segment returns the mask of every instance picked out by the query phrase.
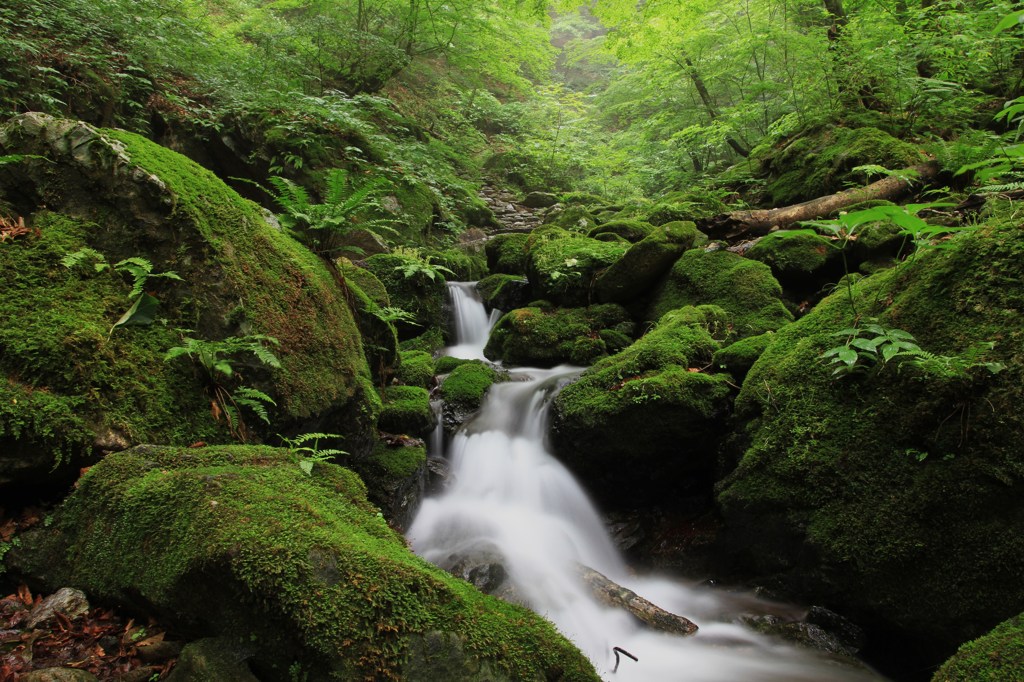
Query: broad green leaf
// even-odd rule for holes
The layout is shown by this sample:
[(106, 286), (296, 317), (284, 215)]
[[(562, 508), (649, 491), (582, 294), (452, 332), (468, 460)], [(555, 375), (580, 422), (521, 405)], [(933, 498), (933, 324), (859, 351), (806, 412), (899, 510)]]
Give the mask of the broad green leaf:
[(141, 293), (136, 299), (134, 303), (111, 328), (111, 332), (116, 328), (126, 326), (145, 326), (153, 323), (156, 318), (156, 311), (159, 303), (156, 298), (146, 293)]

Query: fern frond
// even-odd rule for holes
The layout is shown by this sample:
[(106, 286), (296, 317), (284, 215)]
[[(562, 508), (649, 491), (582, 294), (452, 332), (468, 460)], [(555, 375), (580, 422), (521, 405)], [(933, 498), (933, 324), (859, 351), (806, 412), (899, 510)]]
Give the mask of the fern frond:
[(277, 176), (271, 176), (268, 180), (274, 191), (272, 192), (274, 199), (285, 212), (291, 214), (299, 213), (307, 209), (311, 204), (310, 196), (304, 188), (289, 179)]

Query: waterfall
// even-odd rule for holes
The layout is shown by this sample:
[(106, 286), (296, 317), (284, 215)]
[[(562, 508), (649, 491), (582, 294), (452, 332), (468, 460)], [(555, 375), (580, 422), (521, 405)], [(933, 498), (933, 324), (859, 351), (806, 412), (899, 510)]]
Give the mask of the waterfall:
[[(595, 508), (573, 476), (548, 451), (545, 440), (549, 403), (559, 388), (583, 370), (566, 366), (548, 370), (512, 369), (513, 381), (492, 386), (478, 415), (454, 436), (448, 450), (452, 480), (442, 494), (425, 500), (407, 535), (415, 552), (445, 569), (475, 564), (504, 582), (498, 593), (547, 617), (593, 661), (603, 679), (636, 682), (802, 682), (879, 680), (876, 676), (763, 636), (735, 622), (741, 612), (772, 610), (750, 597), (732, 597), (672, 580), (633, 577), (613, 544)], [(576, 576), (579, 563), (589, 566), (669, 611), (690, 618), (701, 627), (697, 635), (685, 638), (643, 630), (628, 613), (599, 604)], [(481, 355), (486, 336), (469, 341), (460, 334), (456, 347), (464, 357)], [(613, 647), (622, 647), (640, 660), (623, 659), (616, 673)], [(479, 326), (486, 316), (481, 309), (462, 316)], [(473, 304), (469, 294), (455, 300), (457, 306)], [(460, 284), (450, 290), (465, 294), (467, 288)]]
[(500, 311), (494, 310), (489, 316), (477, 291), (475, 282), (449, 282), (447, 288), (453, 311), (456, 345), (445, 349), (444, 354), (459, 358), (486, 360), (482, 351), (486, 344), (490, 330), (500, 316)]

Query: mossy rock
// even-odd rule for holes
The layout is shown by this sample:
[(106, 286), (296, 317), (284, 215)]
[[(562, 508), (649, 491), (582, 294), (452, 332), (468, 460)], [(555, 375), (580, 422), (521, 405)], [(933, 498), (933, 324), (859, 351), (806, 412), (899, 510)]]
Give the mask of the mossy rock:
[(866, 183), (868, 179), (852, 172), (855, 167), (871, 164), (894, 170), (906, 168), (923, 162), (923, 155), (916, 146), (900, 140), (874, 127), (850, 128), (839, 126), (823, 126), (807, 129), (796, 136), (773, 146), (759, 147), (751, 156), (751, 161), (759, 163), (763, 174), (768, 179), (767, 190), (772, 204), (778, 206), (789, 205), (837, 192), (848, 182)]
[(712, 306), (686, 308), (668, 313), (652, 331), (616, 355), (602, 359), (558, 395), (553, 403), (552, 442), (557, 456), (576, 474), (604, 509), (651, 506), (667, 501), (692, 485), (700, 484), (705, 498), (710, 494), (710, 473), (714, 466), (714, 444), (724, 428), (722, 419), (730, 403), (729, 375), (702, 373), (719, 345), (711, 333), (721, 325), (724, 312)]
[(529, 301), (531, 292), (528, 280), (520, 276), (504, 274), (496, 274), (487, 277), (479, 281), (476, 287), (486, 307), (491, 310), (510, 310), (524, 306)]
[(653, 229), (648, 236), (630, 247), (628, 251), (599, 276), (595, 282), (594, 292), (598, 301), (624, 303), (650, 291), (664, 276), (675, 262), (687, 249), (692, 248), (702, 235), (693, 223), (677, 222)]
[(932, 678), (932, 682), (1015, 682), (1024, 678), (1024, 615), (1019, 615), (998, 626), (987, 634), (962, 646), (953, 657), (943, 664)]
[(767, 348), (773, 338), (773, 332), (767, 332), (760, 335), (745, 338), (735, 342), (715, 352), (712, 360), (715, 365), (727, 371), (738, 379), (742, 379), (749, 371), (760, 356)]
[(586, 234), (600, 223), (593, 214), (583, 205), (570, 205), (559, 211), (552, 211), (546, 214), (544, 220), (546, 226), (555, 227), (575, 233)]
[(614, 234), (619, 236), (632, 243), (639, 242), (651, 234), (654, 229), (654, 226), (646, 222), (635, 220), (614, 220), (602, 224), (588, 230), (587, 235), (596, 238), (600, 234)]
[(182, 650), (172, 672), (167, 678), (170, 682), (190, 682), (196, 680), (216, 680), (226, 682), (259, 682), (258, 678), (254, 676), (245, 661), (251, 654), (251, 645), (228, 638), (216, 638), (210, 637), (189, 643)]
[(398, 444), (390, 445), (380, 440), (370, 456), (361, 458), (349, 458), (347, 465), (360, 476), (367, 488), (367, 498), (380, 509), (390, 526), (403, 533), (410, 526), (426, 491), (427, 475), (426, 463), (427, 455), (423, 441), (416, 439), (398, 439)]
[(609, 243), (582, 236), (561, 236), (547, 241), (540, 241), (530, 250), (527, 274), (535, 294), (561, 305), (570, 306), (585, 305), (590, 302), (593, 284), (599, 274), (618, 260), (628, 249), (628, 245), (620, 243)]
[(458, 249), (446, 249), (438, 251), (429, 251), (428, 254), (431, 258), (431, 262), (444, 267), (453, 272), (448, 274), (448, 279), (455, 281), (479, 281), (488, 275), (488, 265), (485, 257), (481, 255), (471, 254)]
[[(855, 311), (845, 290), (834, 293), (798, 322), (780, 329), (746, 378), (735, 408), (745, 423), (746, 445), (737, 469), (722, 483), (718, 499), (728, 527), (722, 538), (723, 561), (781, 592), (830, 605), (903, 646), (917, 669), (940, 662), (960, 643), (984, 633), (993, 623), (1024, 611), (1024, 469), (1019, 436), (1024, 432), (1024, 314), (1024, 291), (1007, 283), (1024, 278), (1024, 231), (1015, 223), (988, 226), (944, 243), (947, 248), (920, 253), (913, 261), (854, 283)], [(923, 349), (942, 356), (968, 358), (980, 351), (979, 343), (996, 342), (981, 359), (1006, 365), (995, 376), (981, 366), (962, 371), (941, 362), (927, 370), (898, 361), (838, 380), (820, 354), (843, 343), (839, 332), (873, 316), (881, 326), (911, 332)]]
[(497, 235), (488, 241), (485, 246), (488, 268), (490, 272), (522, 276), (526, 276), (528, 257), (528, 235), (519, 233)]
[(801, 230), (788, 231), (784, 230), (769, 234), (762, 238), (745, 253), (746, 257), (768, 265), (771, 269), (774, 276), (785, 286), (804, 284), (812, 282), (824, 283), (823, 277), (834, 275), (838, 278), (843, 273), (839, 249), (827, 238), (809, 231)]
[(347, 283), (353, 283), (371, 300), (378, 306), (382, 308), (391, 307), (391, 302), (386, 287), (377, 276), (367, 269), (356, 265), (347, 258), (339, 258), (336, 262), (337, 267)]
[[(12, 200), (38, 234), (6, 243), (0, 251), (5, 290), (11, 293), (0, 306), (0, 367), (5, 377), (1, 384), (0, 453), (11, 454), (19, 471), (29, 458), (85, 456), (147, 440), (176, 444), (230, 441), (228, 429), (212, 421), (206, 381), (186, 359), (164, 364), (164, 353), (182, 342), (174, 328), (193, 328), (192, 336), (212, 341), (255, 333), (276, 337), (281, 369), (273, 370), (237, 358), (246, 382), (275, 398), (268, 435), (316, 421), (326, 430), (346, 434), (353, 452), (370, 446), (375, 416), (368, 407), (369, 374), (357, 327), (340, 289), (323, 263), (302, 246), (267, 223), (257, 206), (241, 198), (202, 167), (141, 137), (121, 131), (100, 131), (85, 124), (29, 113), (13, 119), (0, 130), (1, 153), (41, 155), (0, 171), (0, 194)], [(160, 299), (157, 314), (167, 323), (110, 330), (131, 305), (128, 282), (109, 270), (97, 273), (87, 264), (70, 270), (60, 264), (61, 258), (84, 247), (96, 250), (111, 264), (130, 257), (145, 257), (157, 272), (176, 271), (183, 281), (151, 278), (146, 287)], [(31, 466), (9, 480), (39, 473)], [(250, 427), (260, 423), (250, 414)]]
[(437, 359), (435, 368), (437, 375), (442, 375), (449, 374), (457, 367), (465, 364), (480, 361), (466, 358), (459, 358), (451, 356), (443, 356)]
[(383, 410), (380, 415), (378, 425), (381, 430), (389, 433), (410, 435), (421, 438), (428, 436), (436, 425), (436, 418), (431, 408), (429, 392), (424, 388), (417, 386), (391, 386), (382, 391)]
[(511, 365), (517, 365), (549, 367), (564, 363), (588, 365), (609, 352), (600, 332), (604, 330), (614, 330), (628, 336), (632, 335), (634, 325), (628, 313), (620, 306), (613, 304), (603, 304), (580, 308), (556, 308), (546, 309), (531, 307), (513, 310), (502, 317), (493, 329), (484, 351), (486, 358), (496, 361), (500, 360)]
[[(443, 326), (443, 313), (446, 296), (445, 278), (438, 272), (432, 277), (422, 268), (418, 267), (417, 259), (411, 256), (392, 254), (379, 254), (366, 259), (365, 265), (384, 285), (389, 295), (392, 305), (411, 314), (414, 322), (397, 321), (395, 325), (401, 342), (418, 336), (433, 326)], [(412, 268), (410, 274), (406, 275), (407, 268)]]
[(432, 326), (417, 336), (404, 340), (400, 342), (400, 350), (405, 351), (416, 350), (428, 352), (433, 354), (445, 347), (446, 343), (445, 333), (440, 326)]
[(142, 446), (109, 456), (80, 479), (78, 487), (54, 515), (52, 526), (24, 538), (21, 547), (7, 556), (21, 572), (37, 576), (50, 585), (78, 585), (97, 599), (144, 605), (176, 628), (204, 631), (254, 645), (250, 665), (259, 679), (288, 679), (288, 665), (298, 660), (310, 680), (394, 679), (435, 680), (439, 669), (412, 667), (422, 640), (436, 632), (455, 638), (464, 654), (463, 680), (483, 680), (480, 670), (491, 669), (512, 680), (598, 681), (591, 664), (544, 620), (523, 608), (487, 596), (413, 555), (366, 498), (365, 487), (355, 474), (336, 465), (317, 463), (307, 476), (289, 451), (252, 445), (190, 449)]
[(425, 351), (412, 350), (400, 352), (400, 363), (396, 376), (402, 384), (429, 389), (434, 382), (435, 368), (435, 362), (432, 354)]
[[(382, 308), (357, 284), (355, 279), (347, 279), (345, 284), (348, 302), (357, 321), (366, 358), (373, 378), (379, 384), (390, 378), (400, 361), (398, 336), (395, 326), (382, 317)], [(370, 277), (360, 277), (359, 281), (369, 282), (372, 286), (374, 281), (379, 282), (370, 272), (365, 273)]]
[(768, 266), (726, 251), (709, 252), (695, 249), (686, 252), (676, 261), (665, 280), (654, 294), (651, 302), (643, 316), (645, 320), (656, 321), (669, 311), (687, 306), (708, 304), (720, 306), (730, 315), (733, 334), (738, 338), (756, 335), (779, 328), (792, 320), (792, 315), (781, 301), (782, 289)]
[(440, 390), (443, 401), (443, 423), (446, 431), (451, 434), (470, 417), (478, 411), (488, 390), (495, 382), (508, 380), (508, 373), (499, 370), (479, 360), (472, 360), (456, 366), (442, 382)]
[(436, 216), (440, 215), (441, 211), (438, 199), (430, 187), (421, 181), (407, 175), (392, 186), (391, 193), (380, 202), (381, 208), (386, 212), (404, 241), (413, 244), (429, 244), (433, 238), (431, 231)]

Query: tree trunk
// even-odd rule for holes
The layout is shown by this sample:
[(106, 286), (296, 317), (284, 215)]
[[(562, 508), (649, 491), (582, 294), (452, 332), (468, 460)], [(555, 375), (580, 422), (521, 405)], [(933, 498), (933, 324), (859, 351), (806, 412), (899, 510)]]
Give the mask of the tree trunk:
[[(864, 187), (847, 190), (791, 206), (772, 209), (736, 211), (698, 221), (698, 227), (712, 238), (733, 239), (737, 237), (758, 236), (766, 234), (774, 228), (790, 226), (794, 223), (823, 217), (857, 203), (872, 200), (893, 200), (910, 190), (910, 183), (896, 176), (891, 176)], [(934, 161), (908, 169), (917, 172), (917, 179), (930, 179), (938, 173), (940, 167)]]
[(578, 565), (578, 572), (598, 600), (607, 605), (624, 609), (636, 617), (652, 629), (687, 636), (697, 632), (698, 626), (684, 617), (669, 613), (624, 587), (615, 583), (600, 573), (586, 566)]
[[(693, 63), (688, 56), (684, 55), (683, 58), (687, 71), (702, 101), (711, 120), (717, 119), (719, 115), (708, 90), (700, 74)], [(726, 140), (729, 145), (736, 153), (745, 158), (749, 156), (749, 150), (732, 136), (728, 136)]]

